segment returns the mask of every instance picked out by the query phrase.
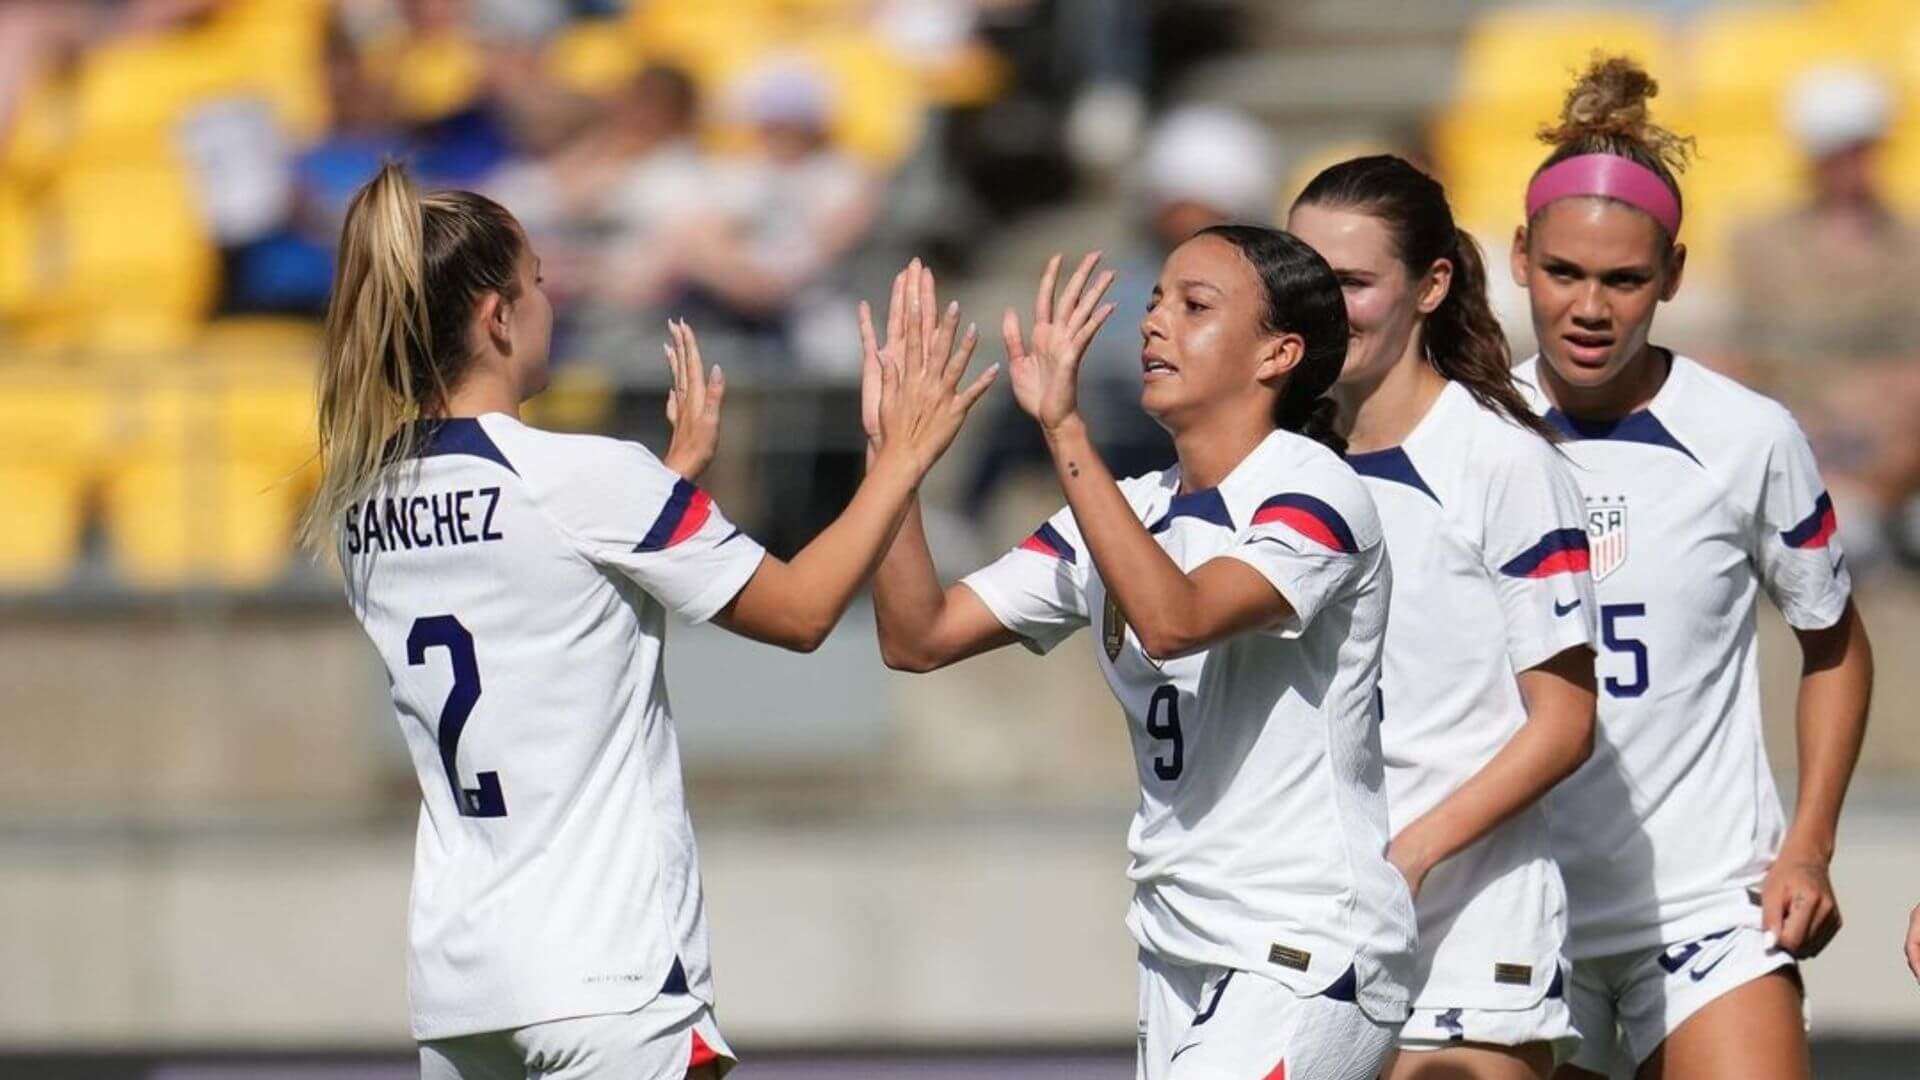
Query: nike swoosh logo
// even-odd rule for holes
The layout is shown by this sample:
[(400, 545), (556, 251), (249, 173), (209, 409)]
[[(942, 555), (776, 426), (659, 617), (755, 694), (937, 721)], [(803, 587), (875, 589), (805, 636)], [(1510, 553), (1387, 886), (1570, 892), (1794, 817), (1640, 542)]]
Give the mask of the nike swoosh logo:
[(1691, 980), (1696, 983), (1701, 981), (1730, 956), (1730, 951), (1719, 956), (1710, 964), (1692, 969), (1688, 973)]
[(1570, 613), (1580, 606), (1582, 600), (1576, 599), (1576, 600), (1563, 606), (1557, 600), (1553, 606), (1556, 617), (1561, 617)]
[(1191, 1043), (1177, 1049), (1168, 1059), (1170, 1063), (1186, 1052), (1199, 1046), (1199, 1043)]

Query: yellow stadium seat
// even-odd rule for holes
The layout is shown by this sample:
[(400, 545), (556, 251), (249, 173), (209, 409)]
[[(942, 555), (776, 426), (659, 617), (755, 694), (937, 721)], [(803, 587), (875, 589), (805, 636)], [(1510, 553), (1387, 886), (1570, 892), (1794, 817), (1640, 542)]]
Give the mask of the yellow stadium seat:
[(85, 475), (72, 467), (30, 465), (9, 461), (0, 463), (0, 504), (7, 506), (7, 525), (0, 533), (0, 590), (44, 589), (59, 585), (70, 573), (80, 548), (85, 502)]
[(1641, 62), (1658, 78), (1677, 74), (1672, 44), (1665, 25), (1653, 16), (1609, 9), (1555, 9), (1547, 10), (1516, 9), (1496, 12), (1483, 17), (1470, 30), (1460, 56), (1460, 73), (1453, 108), (1517, 115), (1521, 122), (1536, 125), (1555, 118), (1575, 72), (1585, 67), (1594, 52), (1623, 53)]
[(1510, 122), (1492, 122), (1478, 115), (1456, 111), (1443, 116), (1434, 126), (1431, 139), (1435, 165), (1459, 225), (1491, 235), (1508, 233), (1523, 220), (1525, 188), (1531, 176), (1548, 155), (1550, 149), (1533, 137), (1530, 129)]
[(528, 423), (537, 427), (568, 431), (603, 431), (611, 418), (615, 395), (614, 387), (603, 370), (584, 364), (573, 364), (555, 371), (550, 387), (524, 405)]
[(805, 50), (825, 69), (834, 86), (833, 139), (838, 145), (880, 169), (895, 165), (912, 151), (921, 134), (925, 103), (921, 79), (888, 45), (866, 30), (832, 30), (809, 37)]
[(1876, 40), (1866, 24), (1813, 8), (1716, 8), (1703, 13), (1695, 23), (1688, 42), (1687, 65), (1698, 123), (1722, 128), (1745, 126), (1780, 126), (1785, 94), (1799, 76), (1812, 68), (1837, 63), (1863, 64), (1884, 69), (1892, 61), (1897, 42)]
[(103, 509), (114, 568), (125, 581), (139, 588), (258, 587), (267, 584), (284, 571), (291, 549), (294, 520), (281, 493), (285, 478), (258, 464), (219, 459), (213, 453), (191, 453), (134, 461), (114, 471), (104, 488)]
[(579, 94), (598, 97), (617, 91), (631, 81), (644, 65), (645, 59), (630, 26), (622, 21), (601, 19), (577, 21), (560, 32), (544, 47), (543, 68), (559, 84)]
[(280, 368), (290, 365), (300, 368), (311, 382), (313, 367), (320, 355), (322, 329), (317, 321), (305, 318), (266, 316), (238, 316), (215, 319), (201, 327), (191, 346), (192, 355), (209, 362), (242, 365), (260, 363)]
[(215, 428), (210, 434), (221, 455), (254, 463), (284, 476), (293, 474), (313, 460), (316, 449), (316, 418), (313, 381), (310, 372), (292, 369), (277, 373), (262, 371), (227, 373), (217, 390), (218, 408)]
[(52, 310), (68, 324), (69, 337), (85, 344), (114, 351), (172, 350), (184, 345), (212, 305), (218, 288), (218, 258), (199, 213), (187, 177), (181, 169), (162, 164), (114, 169), (65, 170), (57, 177), (52, 202), (57, 240), (57, 269), (51, 276)]

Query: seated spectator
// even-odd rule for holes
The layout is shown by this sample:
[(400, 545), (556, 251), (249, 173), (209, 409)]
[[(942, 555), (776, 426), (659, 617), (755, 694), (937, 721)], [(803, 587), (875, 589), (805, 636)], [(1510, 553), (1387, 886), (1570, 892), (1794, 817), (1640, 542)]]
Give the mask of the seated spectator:
[(1920, 293), (1920, 230), (1888, 207), (1876, 169), (1879, 150), (1892, 121), (1892, 94), (1879, 78), (1863, 69), (1819, 69), (1798, 80), (1788, 98), (1786, 121), (1810, 164), (1812, 196), (1805, 204), (1743, 230), (1735, 242), (1735, 346), (1758, 384), (1790, 406), (1810, 436), (1832, 488), (1840, 529), (1856, 574), (1887, 551), (1885, 526), (1895, 522), (1920, 485), (1920, 442), (1911, 434), (1920, 409), (1920, 321), (1912, 317), (1913, 298)]
[(713, 212), (710, 169), (694, 139), (699, 105), (691, 77), (673, 67), (653, 66), (642, 70), (630, 84), (601, 104), (602, 115), (544, 157), (510, 163), (487, 181), (487, 190), (514, 211), (547, 256), (548, 289), (561, 319), (559, 355), (572, 351), (570, 336), (602, 363), (636, 363), (653, 371), (659, 358), (639, 348), (657, 339), (660, 321), (682, 285), (675, 236), (688, 222)]
[[(1269, 223), (1278, 185), (1272, 141), (1265, 129), (1246, 116), (1225, 107), (1196, 105), (1178, 108), (1166, 115), (1149, 135), (1136, 177), (1135, 231), (1127, 247), (1108, 256), (1116, 277), (1107, 298), (1117, 306), (1105, 329), (1091, 344), (1083, 362), (1082, 399), (1093, 429), (1102, 433), (1102, 451), (1117, 475), (1133, 475), (1165, 466), (1173, 451), (1166, 435), (1140, 408), (1140, 329), (1165, 256), (1200, 229), (1227, 222)], [(1008, 402), (997, 414), (988, 447), (969, 482), (965, 503), (967, 515), (978, 517), (1003, 474), (1018, 463), (1048, 458), (1035, 427)]]
[(675, 250), (681, 280), (713, 302), (721, 315), (758, 342), (748, 361), (777, 362), (788, 357), (804, 368), (847, 375), (858, 370), (859, 348), (840, 271), (842, 262), (868, 235), (878, 210), (877, 183), (862, 166), (830, 144), (827, 130), (834, 104), (826, 75), (810, 62), (798, 57), (770, 59), (748, 75), (738, 87), (733, 107), (754, 129), (758, 146), (750, 156), (721, 165), (714, 180), (715, 214), (679, 235)]

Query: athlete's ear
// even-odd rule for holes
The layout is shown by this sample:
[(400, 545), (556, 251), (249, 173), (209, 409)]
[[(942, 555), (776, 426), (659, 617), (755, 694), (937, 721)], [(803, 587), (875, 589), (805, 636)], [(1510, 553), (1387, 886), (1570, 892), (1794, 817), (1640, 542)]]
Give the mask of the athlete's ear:
[(1678, 292), (1684, 273), (1688, 253), (1685, 245), (1677, 243), (1673, 245), (1667, 261), (1666, 278), (1661, 296), (1662, 302), (1671, 301)]
[(1423, 277), (1421, 291), (1418, 297), (1416, 306), (1421, 315), (1431, 315), (1444, 301), (1450, 290), (1454, 267), (1452, 259), (1439, 259), (1431, 266)]
[(1270, 336), (1262, 347), (1255, 371), (1256, 378), (1263, 383), (1270, 383), (1290, 373), (1304, 357), (1305, 341), (1300, 334), (1288, 331)]
[(511, 317), (511, 305), (499, 292), (487, 291), (482, 293), (476, 308), (476, 322), (500, 354), (510, 354), (512, 350)]
[(1527, 225), (1523, 224), (1516, 227), (1510, 255), (1510, 271), (1515, 284), (1522, 288), (1527, 288), (1530, 263), (1527, 251), (1528, 235)]

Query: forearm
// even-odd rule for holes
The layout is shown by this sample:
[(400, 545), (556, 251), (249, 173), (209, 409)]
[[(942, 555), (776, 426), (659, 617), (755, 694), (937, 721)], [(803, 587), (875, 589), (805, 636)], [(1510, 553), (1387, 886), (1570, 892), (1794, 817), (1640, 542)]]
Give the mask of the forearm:
[(874, 576), (873, 595), (878, 640), (883, 659), (890, 667), (915, 669), (928, 666), (918, 659), (937, 624), (946, 599), (927, 542), (918, 498), (910, 501), (901, 523)]
[(1801, 681), (1797, 707), (1798, 796), (1785, 847), (1831, 859), (1842, 805), (1864, 738), (1873, 677), (1871, 646), (1855, 611), (1850, 606), (1845, 616), (1844, 643), (1836, 662), (1809, 654)]
[(1544, 796), (1585, 761), (1590, 744), (1565, 722), (1532, 717), (1486, 765), (1431, 810), (1405, 827), (1393, 841), (1408, 857), (1429, 869), (1462, 851)]
[(1149, 654), (1161, 658), (1187, 651), (1202, 635), (1196, 584), (1165, 552), (1141, 523), (1093, 445), (1084, 424), (1075, 419), (1045, 433), (1058, 478), (1103, 583)]

